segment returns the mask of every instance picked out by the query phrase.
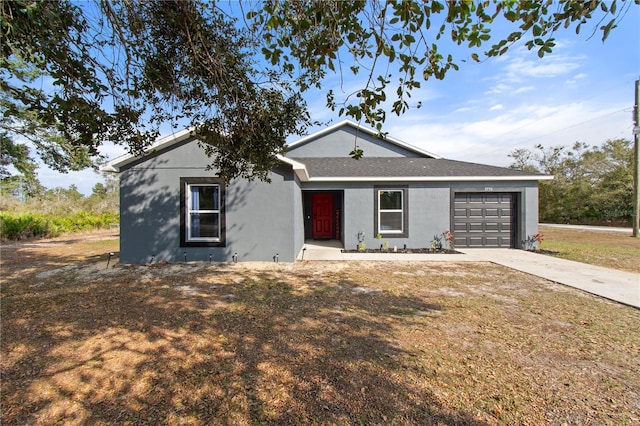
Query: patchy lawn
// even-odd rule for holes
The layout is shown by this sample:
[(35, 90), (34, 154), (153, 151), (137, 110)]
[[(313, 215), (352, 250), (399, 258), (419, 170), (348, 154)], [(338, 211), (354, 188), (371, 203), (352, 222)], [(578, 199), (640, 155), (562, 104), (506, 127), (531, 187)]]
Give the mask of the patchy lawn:
[(640, 238), (633, 238), (630, 233), (612, 232), (550, 227), (541, 225), (540, 232), (545, 236), (541, 248), (558, 252), (554, 256), (590, 264), (631, 272), (640, 273)]
[(105, 268), (108, 251), (117, 251), (117, 241), (58, 241), (53, 243), (6, 246), (2, 248), (2, 333), (1, 350), (2, 424), (341, 424), (471, 424), (636, 424), (640, 419), (640, 311), (501, 267), (483, 263), (335, 262), (216, 264), (162, 264), (147, 266)]

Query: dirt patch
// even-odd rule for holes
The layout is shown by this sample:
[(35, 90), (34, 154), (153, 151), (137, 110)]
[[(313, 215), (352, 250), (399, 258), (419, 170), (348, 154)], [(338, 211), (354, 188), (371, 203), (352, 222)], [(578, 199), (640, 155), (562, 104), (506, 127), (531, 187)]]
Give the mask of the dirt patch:
[(328, 262), (211, 264), (207, 263), (165, 264), (106, 268), (108, 253), (117, 251), (117, 241), (90, 240), (18, 247), (2, 252), (2, 324), (1, 359), (3, 424), (400, 424), (634, 424), (640, 419), (640, 311), (531, 276), (485, 263), (451, 262)]

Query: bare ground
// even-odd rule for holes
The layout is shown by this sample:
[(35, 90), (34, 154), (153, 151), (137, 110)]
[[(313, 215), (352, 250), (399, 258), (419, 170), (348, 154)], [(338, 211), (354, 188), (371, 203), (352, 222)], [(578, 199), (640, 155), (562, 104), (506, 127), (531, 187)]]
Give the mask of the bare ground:
[(488, 424), (634, 424), (640, 420), (640, 311), (491, 264), (407, 262), (330, 262), (218, 264), (161, 264), (145, 266), (105, 268), (109, 251), (117, 251), (117, 239), (63, 239), (1, 247), (1, 317), (2, 424), (400, 424)]

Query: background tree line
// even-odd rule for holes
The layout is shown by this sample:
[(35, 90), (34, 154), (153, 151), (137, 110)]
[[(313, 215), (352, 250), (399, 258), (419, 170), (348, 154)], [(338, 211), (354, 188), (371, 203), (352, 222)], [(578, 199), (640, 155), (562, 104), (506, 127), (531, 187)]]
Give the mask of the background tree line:
[(111, 224), (119, 222), (119, 192), (118, 179), (114, 176), (106, 175), (104, 183), (100, 182), (95, 184), (90, 195), (86, 196), (78, 191), (77, 187), (73, 184), (66, 188), (58, 187), (47, 189), (35, 178), (26, 182), (18, 177), (6, 177), (0, 180), (0, 239), (20, 239), (32, 237), (53, 237), (62, 233), (107, 228)]
[(553, 180), (540, 182), (539, 191), (539, 213), (540, 221), (550, 223), (613, 224), (626, 225), (630, 223), (633, 212), (633, 143), (625, 139), (614, 139), (605, 141), (601, 146), (590, 147), (578, 141), (571, 147), (564, 146), (548, 147), (538, 145), (532, 150), (524, 148), (515, 150), (509, 155), (513, 160), (510, 168), (553, 175)]

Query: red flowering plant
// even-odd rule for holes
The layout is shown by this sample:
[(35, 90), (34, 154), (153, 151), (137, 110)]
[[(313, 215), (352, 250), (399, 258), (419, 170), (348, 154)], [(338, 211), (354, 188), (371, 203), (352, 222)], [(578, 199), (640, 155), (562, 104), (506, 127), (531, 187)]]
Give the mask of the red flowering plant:
[(454, 249), (454, 235), (449, 230), (445, 230), (443, 234), (443, 237), (446, 242), (449, 249), (452, 250)]

